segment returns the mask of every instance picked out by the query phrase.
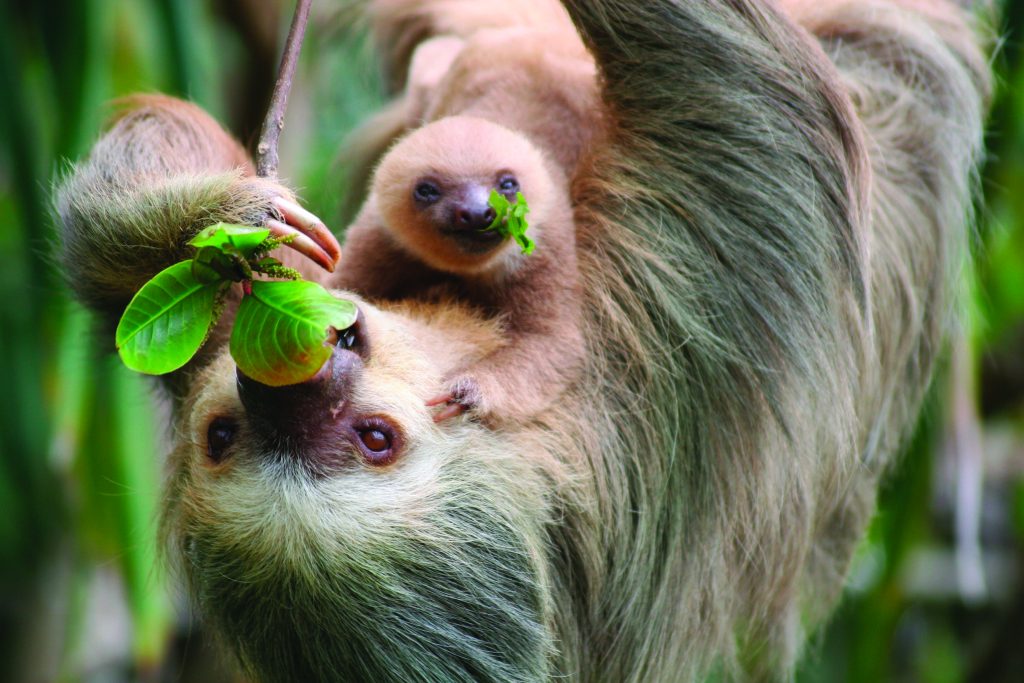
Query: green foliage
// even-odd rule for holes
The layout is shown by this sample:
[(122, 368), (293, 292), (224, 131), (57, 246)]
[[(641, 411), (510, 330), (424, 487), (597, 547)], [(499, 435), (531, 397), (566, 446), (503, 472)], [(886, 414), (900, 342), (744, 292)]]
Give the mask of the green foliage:
[(312, 377), (333, 353), (327, 341), (329, 329), (344, 330), (356, 322), (357, 309), (352, 302), (336, 298), (316, 283), (305, 281), (287, 282), (252, 282), (252, 293), (244, 297), (237, 314), (230, 342), (231, 353), (239, 368), (247, 375), (266, 385), (278, 386), (300, 382)]
[(520, 246), (522, 254), (527, 255), (533, 252), (536, 246), (535, 242), (525, 234), (529, 226), (526, 218), (529, 208), (525, 198), (521, 192), (517, 192), (515, 204), (509, 202), (506, 197), (492, 189), (488, 204), (495, 210), (496, 214), (494, 221), (486, 230), (494, 230), (506, 237), (510, 237)]
[(268, 229), (218, 223), (203, 230), (188, 242), (199, 251), (192, 260), (180, 262), (158, 273), (140, 289), (123, 313), (115, 335), (116, 346), (127, 368), (153, 375), (169, 373), (185, 365), (201, 347), (218, 318), (230, 282), (245, 282), (245, 294), (235, 321), (230, 343), (231, 354), (240, 368), (253, 379), (272, 386), (290, 385), (311, 378), (332, 353), (326, 342), (332, 327), (337, 331), (350, 327), (356, 320), (356, 306), (350, 302), (337, 299), (318, 284), (304, 281), (265, 283), (251, 282), (254, 272), (300, 281), (300, 274), (264, 254), (286, 241), (271, 237)]
[(140, 289), (127, 307), (116, 330), (115, 342), (121, 357), (126, 366), (135, 371), (157, 375), (171, 372), (185, 365), (203, 344), (214, 321), (214, 311), (218, 297), (224, 292), (223, 281), (216, 280), (206, 285), (194, 276), (192, 261), (183, 261), (163, 270)]
[(187, 243), (199, 249), (206, 248), (214, 248), (220, 251), (247, 259), (253, 256), (257, 251), (261, 250), (270, 233), (269, 229), (218, 223), (202, 230)]
[[(96, 335), (90, 315), (71, 302), (51, 253), (55, 239), (47, 189), (54, 184), (54, 175), (87, 152), (112, 110), (105, 102), (135, 92), (161, 92), (192, 99), (226, 123), (243, 141), (255, 135), (277, 64), (277, 54), (256, 53), (264, 44), (239, 28), (246, 16), (218, 13), (212, 4), (180, 0), (57, 0), (45, 3), (1, 3), (0, 15), (9, 37), (0, 43), (0, 84), (11, 100), (0, 112), (0, 287), (5, 303), (0, 309), (0, 368), (7, 390), (0, 393), (0, 675), (0, 680), (192, 680), (196, 677), (164, 667), (175, 624), (157, 550), (156, 520), (163, 448), (157, 408), (145, 377), (129, 371), (111, 353), (110, 334)], [(345, 88), (315, 86), (308, 91), (317, 98), (307, 138), (300, 124), (284, 140), (285, 174), (307, 189), (307, 205), (318, 215), (333, 216), (338, 194), (333, 163), (343, 135), (384, 100), (373, 73), (369, 51), (315, 30), (304, 50), (301, 75), (323, 82), (345, 82)], [(130, 661), (111, 662), (87, 674), (81, 669), (86, 646), (95, 645), (95, 629), (86, 626), (92, 576), (99, 567), (123, 578), (125, 606), (132, 618), (126, 647)], [(289, 9), (278, 2), (253, 9), (262, 20), (285, 27)], [(260, 272), (272, 277), (297, 276), (272, 260), (259, 259)], [(103, 605), (103, 613), (121, 613), (116, 607)]]

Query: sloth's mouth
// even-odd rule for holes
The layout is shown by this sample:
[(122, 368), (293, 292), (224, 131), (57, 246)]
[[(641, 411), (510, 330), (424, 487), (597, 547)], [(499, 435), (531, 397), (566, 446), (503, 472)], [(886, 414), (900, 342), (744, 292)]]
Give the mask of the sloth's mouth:
[(506, 239), (499, 232), (492, 230), (468, 230), (451, 228), (443, 231), (444, 235), (453, 240), (462, 251), (473, 254), (484, 253), (493, 249)]
[(360, 309), (354, 325), (340, 330), (331, 329), (327, 341), (333, 348), (331, 356), (313, 377), (301, 383), (282, 386), (269, 386), (258, 383), (237, 369), (237, 391), (253, 432), (274, 449), (290, 452), (307, 460), (313, 459), (345, 429), (342, 424), (350, 411), (346, 409), (354, 387), (370, 354), (370, 346), (363, 313)]

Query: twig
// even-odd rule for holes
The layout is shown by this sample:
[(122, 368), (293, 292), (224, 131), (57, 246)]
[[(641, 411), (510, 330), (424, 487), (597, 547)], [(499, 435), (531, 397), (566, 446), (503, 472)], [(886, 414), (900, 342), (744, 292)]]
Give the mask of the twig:
[(297, 0), (295, 12), (287, 38), (271, 100), (258, 142), (256, 159), (257, 175), (261, 177), (275, 177), (279, 161), (278, 152), (278, 142), (283, 126), (284, 116), (288, 98), (292, 85), (299, 54), (303, 42), (311, 4), (311, 0)]

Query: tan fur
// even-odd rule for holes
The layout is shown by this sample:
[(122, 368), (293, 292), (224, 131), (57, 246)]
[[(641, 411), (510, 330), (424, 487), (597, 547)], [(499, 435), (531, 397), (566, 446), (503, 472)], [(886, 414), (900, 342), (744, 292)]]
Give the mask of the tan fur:
[(486, 2), (468, 3), (463, 0), (442, 0), (425, 4), (420, 0), (383, 0), (367, 4), (376, 39), (386, 60), (385, 67), (395, 92), (406, 86), (407, 68), (414, 52), (425, 38), (441, 35), (464, 36), (474, 34), (482, 28), (502, 29), (513, 26), (530, 27), (558, 27), (563, 34), (574, 30), (562, 6), (551, 2), (520, 2), (510, 11), (495, 11), (495, 7)]
[(456, 114), (480, 117), (503, 125), (527, 136), (557, 162), (570, 177), (599, 132), (602, 114), (595, 66), (573, 32), (518, 28), (473, 32), (433, 94), (432, 100), (424, 110), (423, 119), (428, 121)]
[[(374, 298), (429, 299), (441, 292), (452, 293), (504, 324), (504, 348), (475, 363), (466, 363), (445, 383), (461, 402), (489, 421), (525, 418), (540, 411), (565, 390), (583, 352), (579, 330), (580, 298), (576, 265), (575, 231), (566, 182), (559, 169), (522, 136), (494, 123), (471, 117), (458, 116), (441, 119), (415, 131), (395, 145), (378, 166), (366, 206), (346, 234), (345, 264), (333, 284)], [(466, 252), (438, 228), (434, 209), (446, 215), (450, 195), (469, 185), (491, 189), (504, 174), (513, 174), (530, 206), (528, 234), (538, 245), (532, 254), (523, 256), (517, 244), (508, 238), (485, 253)], [(429, 177), (446, 195), (437, 206), (423, 208), (412, 197), (418, 180)]]
[[(424, 22), (433, 36), (406, 53), (401, 45), (391, 45), (386, 53), (409, 63), (404, 95), (377, 121), (383, 136), (400, 132), (393, 124), (403, 115), (409, 128), (447, 119), (464, 130), (459, 135), (471, 145), (436, 145), (420, 130), (396, 145), (381, 162), (364, 209), (346, 234), (346, 263), (336, 284), (376, 297), (422, 296), (451, 281), (440, 273), (464, 275), (458, 282), (461, 295), (505, 321), (508, 347), (485, 362), (469, 366), (447, 385), (453, 396), (493, 423), (495, 419), (521, 419), (539, 412), (561, 393), (578, 365), (581, 349), (575, 238), (566, 184), (603, 130), (595, 65), (557, 6), (527, 5), (521, 8), (524, 26), (490, 25), (464, 5), (450, 18), (439, 4), (420, 13), (406, 2), (373, 4), (372, 8), (381, 37), (396, 31), (405, 38), (418, 33), (407, 22)], [(407, 170), (414, 176), (434, 173), (442, 177), (499, 171), (513, 159), (520, 174), (532, 168), (549, 176), (548, 182), (522, 178), (531, 211), (532, 238), (541, 246), (530, 259), (517, 258), (512, 243), (492, 257), (504, 261), (499, 269), (448, 248), (443, 238), (422, 224), (409, 201)], [(500, 125), (526, 138), (543, 152), (544, 159), (517, 160), (525, 154), (540, 156), (509, 135), (482, 132), (467, 116)], [(560, 193), (558, 210), (547, 208), (548, 185)], [(381, 135), (371, 135), (374, 144), (360, 144), (359, 158), (379, 147)], [(393, 27), (389, 17), (403, 17)]]
[[(595, 66), (559, 7), (542, 8), (528, 3), (516, 7), (516, 19), (505, 13), (478, 23), (476, 10), (454, 0), (461, 10), (450, 17), (444, 14), (444, 4), (417, 5), (406, 0), (371, 4), (370, 11), (378, 26), (378, 38), (398, 34), (404, 38), (422, 37), (421, 30), (435, 36), (412, 47), (400, 40), (383, 51), (404, 93), (352, 135), (344, 153), (351, 170), (350, 182), (361, 188), (366, 185), (365, 171), (383, 154), (389, 143), (411, 129), (440, 118), (462, 114), (490, 120), (527, 136), (571, 177), (602, 131), (605, 113), (601, 105)], [(544, 23), (532, 21), (536, 17), (545, 17)]]

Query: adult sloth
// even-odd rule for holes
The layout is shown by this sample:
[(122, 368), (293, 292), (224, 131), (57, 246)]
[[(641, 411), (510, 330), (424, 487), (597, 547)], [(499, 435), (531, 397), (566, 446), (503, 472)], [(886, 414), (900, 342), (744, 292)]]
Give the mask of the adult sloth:
[[(165, 526), (201, 609), (249, 673), (259, 681), (685, 681), (719, 670), (729, 677), (786, 677), (806, 630), (828, 613), (873, 506), (876, 485), (914, 418), (948, 319), (950, 286), (963, 256), (987, 82), (984, 60), (959, 10), (940, 0), (832, 0), (819, 2), (568, 0), (564, 6), (598, 65), (605, 116), (574, 180), (587, 354), (582, 376), (551, 410), (497, 432), (463, 419), (435, 426), (424, 403), (450, 369), (499, 345), (500, 332), (457, 304), (362, 304), (362, 320), (317, 380), (280, 394), (237, 378), (227, 351), (215, 349), (176, 377), (178, 426)], [(61, 215), (72, 282), (90, 305), (114, 317), (145, 275), (177, 257), (183, 240), (212, 219), (262, 222), (279, 187), (246, 176), (244, 154), (204, 114), (181, 102), (150, 99), (116, 125), (62, 189)], [(565, 24), (559, 8), (540, 0), (506, 11), (505, 3), (380, 2), (377, 17), (398, 83), (416, 42), (445, 31), (467, 37), (496, 18)]]

